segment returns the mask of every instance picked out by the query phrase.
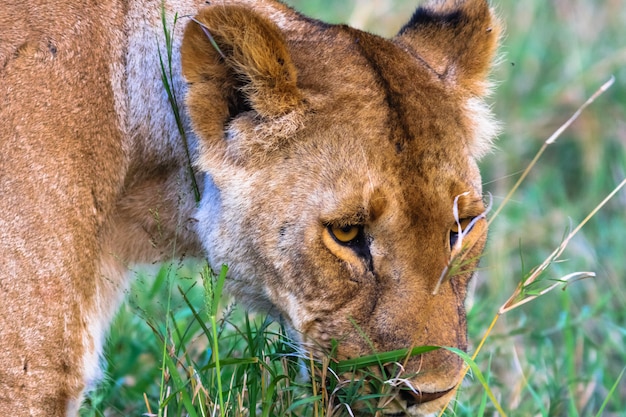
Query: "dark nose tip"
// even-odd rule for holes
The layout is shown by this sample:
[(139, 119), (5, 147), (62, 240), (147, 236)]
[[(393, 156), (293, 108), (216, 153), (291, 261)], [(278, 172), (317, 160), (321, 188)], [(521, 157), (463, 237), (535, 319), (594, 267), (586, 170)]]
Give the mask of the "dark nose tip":
[(433, 401), (438, 399), (444, 396), (452, 391), (452, 389), (447, 390), (443, 391), (433, 392), (425, 392), (417, 390), (415, 391), (403, 389), (399, 394), (400, 399), (406, 401), (408, 408), (412, 406), (421, 404)]

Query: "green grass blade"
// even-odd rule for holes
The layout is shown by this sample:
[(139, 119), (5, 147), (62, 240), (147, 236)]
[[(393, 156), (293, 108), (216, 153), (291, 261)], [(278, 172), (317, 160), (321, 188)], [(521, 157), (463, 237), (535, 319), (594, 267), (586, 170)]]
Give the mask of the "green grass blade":
[(212, 316), (216, 316), (221, 298), (228, 270), (228, 267), (225, 265), (223, 265), (214, 288), (214, 295), (213, 293), (214, 301), (211, 307), (212, 307), (211, 314)]
[(170, 372), (169, 372), (177, 392), (181, 395), (182, 401), (185, 408), (187, 412), (190, 417), (197, 417), (197, 414), (195, 408), (187, 390), (186, 389), (186, 384), (182, 379), (174, 362), (170, 356), (166, 355), (165, 359), (165, 363), (167, 368)]
[(262, 408), (263, 410), (262, 417), (270, 417), (270, 412), (274, 407), (274, 403), (273, 399), (276, 389), (277, 385), (280, 381), (285, 379), (289, 381), (289, 377), (286, 375), (280, 375), (279, 377), (273, 378), (271, 382), (268, 387), (267, 391), (263, 400), (262, 401)]
[(472, 371), (475, 376), (479, 381), (484, 388), (487, 394), (498, 411), (502, 417), (506, 417), (506, 414), (495, 397), (486, 379), (478, 366), (472, 358), (465, 352), (457, 348), (449, 347), (443, 347), (446, 349), (456, 354), (461, 357), (472, 370)]
[(608, 393), (599, 410), (597, 414), (596, 413), (596, 417), (601, 417), (604, 410), (604, 409), (608, 403), (608, 402), (615, 392), (626, 370), (626, 367), (622, 369), (622, 370), (612, 387)]
[(403, 349), (379, 353), (341, 361), (340, 361), (333, 367), (337, 372), (342, 373), (371, 366), (400, 361), (406, 358), (418, 355), (439, 349), (441, 348), (437, 346), (422, 346), (411, 349)]
[(288, 408), (287, 407), (286, 413), (290, 413), (295, 411), (300, 408), (309, 405), (310, 405), (312, 408), (314, 403), (323, 401), (322, 400), (322, 396), (321, 395), (317, 395), (315, 396), (311, 396), (293, 401)]
[[(221, 359), (219, 362), (221, 367), (231, 366), (250, 365), (255, 365), (261, 363), (258, 357), (249, 357), (247, 358), (231, 358)], [(200, 368), (197, 372), (204, 372), (216, 368), (216, 362), (211, 363), (206, 365)]]
[(195, 308), (192, 303), (189, 299), (187, 295), (179, 285), (178, 287), (179, 293), (180, 293), (187, 306), (190, 310), (194, 318), (201, 328), (204, 334), (207, 335), (211, 334), (209, 329), (204, 322), (204, 321)]
[(201, 196), (193, 167), (191, 155), (187, 136), (183, 124), (176, 96), (173, 90), (174, 86), (173, 79), (172, 61), (173, 53), (173, 32), (178, 19), (177, 13), (174, 18), (173, 27), (172, 31), (168, 30), (167, 26), (165, 8), (165, 3), (163, 3), (161, 9), (161, 18), (166, 47), (167, 67), (164, 62), (160, 46), (158, 46), (158, 52), (161, 70), (161, 78), (168, 97), (168, 99), (174, 115), (177, 127), (183, 143), (188, 165), (189, 174), (196, 203), (199, 203)]
[(211, 316), (211, 322), (213, 338), (213, 352), (215, 365), (216, 377), (218, 388), (218, 397), (220, 408), (220, 416), (224, 417), (225, 415), (222, 387), (222, 378), (220, 365), (219, 352), (219, 346), (217, 332), (217, 326), (215, 316)]

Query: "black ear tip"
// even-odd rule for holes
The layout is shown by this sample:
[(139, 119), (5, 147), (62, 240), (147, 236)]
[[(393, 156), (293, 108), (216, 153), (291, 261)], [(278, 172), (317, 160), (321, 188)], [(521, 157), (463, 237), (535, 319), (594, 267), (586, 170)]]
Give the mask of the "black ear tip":
[(439, 12), (430, 8), (423, 7), (419, 7), (412, 16), (410, 20), (399, 31), (398, 35), (402, 35), (408, 31), (420, 27), (425, 27), (430, 25), (445, 26), (457, 26), (463, 22), (463, 14), (462, 10), (458, 9), (448, 12)]
[(408, 31), (415, 29), (420, 29), (431, 26), (452, 28), (455, 27), (461, 27), (474, 20), (484, 18), (490, 15), (490, 8), (488, 0), (470, 0), (460, 1), (432, 1), (419, 7), (412, 16), (408, 23), (402, 27), (398, 34), (401, 35)]

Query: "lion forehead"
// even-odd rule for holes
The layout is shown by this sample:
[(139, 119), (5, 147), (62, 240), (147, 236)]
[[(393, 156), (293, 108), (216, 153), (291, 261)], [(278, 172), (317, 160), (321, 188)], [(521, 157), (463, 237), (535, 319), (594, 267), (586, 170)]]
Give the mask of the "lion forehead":
[[(309, 108), (314, 114), (304, 122), (305, 139), (318, 138), (331, 148), (327, 141), (340, 140), (344, 149), (350, 148), (346, 137), (354, 136), (358, 138), (358, 148), (375, 148), (375, 153), (390, 157), (382, 151), (390, 146), (392, 153), (405, 155), (404, 163), (417, 168), (426, 166), (417, 161), (422, 160), (427, 164), (434, 159), (449, 160), (447, 153), (461, 154), (460, 160), (467, 160), (466, 155), (475, 153), (472, 143), (481, 138), (478, 154), (484, 153), (497, 130), (489, 111), (479, 98), (466, 95), (445, 82), (416, 55), (405, 49), (401, 44), (347, 27), (332, 27), (334, 45), (330, 47), (325, 46), (328, 39), (297, 40), (294, 44), (294, 60), (298, 68), (298, 82), (307, 93)], [(311, 61), (310, 50), (315, 50), (315, 59)]]

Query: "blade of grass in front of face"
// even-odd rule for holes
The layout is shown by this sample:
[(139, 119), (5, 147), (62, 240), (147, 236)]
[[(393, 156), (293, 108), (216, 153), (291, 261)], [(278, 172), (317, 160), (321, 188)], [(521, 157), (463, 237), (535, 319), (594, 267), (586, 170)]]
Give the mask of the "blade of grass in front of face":
[(340, 361), (332, 368), (339, 374), (351, 371), (362, 369), (376, 365), (382, 366), (383, 364), (402, 361), (406, 358), (418, 355), (439, 349), (441, 348), (437, 346), (422, 346), (409, 349), (402, 349), (391, 351), (378, 353)]
[(198, 184), (196, 179), (189, 147), (189, 142), (183, 124), (174, 86), (175, 86), (172, 62), (173, 56), (173, 35), (178, 18), (178, 14), (175, 14), (171, 32), (168, 28), (166, 19), (165, 2), (161, 4), (161, 20), (165, 41), (166, 63), (164, 62), (160, 47), (160, 43), (157, 44), (161, 71), (161, 79), (169, 101), (181, 139), (182, 139), (188, 166), (188, 172), (192, 187), (196, 203), (199, 203), (201, 196)]

